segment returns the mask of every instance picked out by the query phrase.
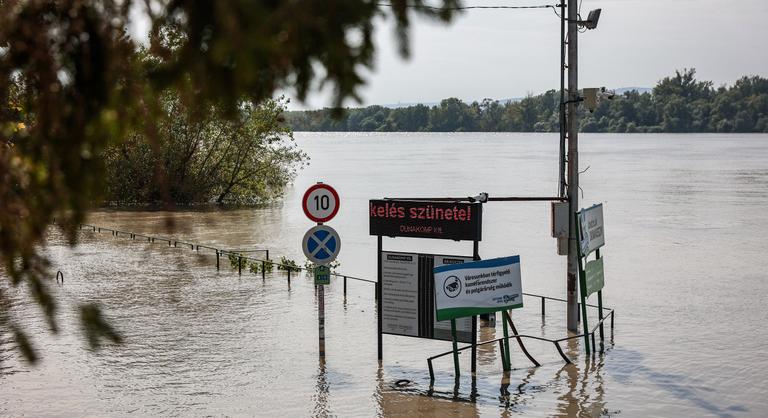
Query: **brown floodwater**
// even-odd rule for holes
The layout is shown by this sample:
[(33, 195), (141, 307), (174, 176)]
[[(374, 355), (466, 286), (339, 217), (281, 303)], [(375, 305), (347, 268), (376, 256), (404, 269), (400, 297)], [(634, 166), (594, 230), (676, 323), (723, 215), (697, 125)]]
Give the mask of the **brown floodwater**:
[[(451, 356), (435, 360), (436, 381), (431, 388), (426, 358), (452, 348), (448, 342), (385, 335), (383, 363), (376, 361), (376, 313), (373, 284), (349, 280), (345, 297), (341, 280), (334, 279), (325, 294), (327, 359), (321, 363), (317, 353), (317, 307), (315, 289), (309, 277), (274, 272), (265, 277), (216, 266), (214, 254), (82, 229), (78, 246), (68, 247), (60, 234), (52, 229), (45, 248), (53, 272), (63, 271), (64, 285), (50, 284), (61, 305), (57, 315), (62, 332), (52, 336), (24, 289), (7, 289), (43, 358), (33, 367), (21, 361), (6, 340), (0, 341), (0, 416), (405, 416), (409, 417), (538, 416), (768, 416), (768, 307), (768, 274), (765, 269), (768, 247), (768, 135), (582, 135), (581, 144), (583, 206), (603, 201), (606, 227), (604, 303), (616, 309), (615, 331), (607, 333), (606, 352), (585, 357), (582, 342), (574, 339), (563, 346), (575, 364), (565, 366), (551, 344), (527, 342), (528, 349), (543, 365), (533, 368), (513, 343), (512, 372), (503, 373), (497, 345), (479, 347), (477, 379), (471, 379), (469, 351), (461, 355), (462, 377), (456, 390)], [(319, 180), (334, 185), (342, 197), (341, 211), (329, 224), (341, 233), (340, 273), (376, 280), (376, 238), (368, 235), (367, 200), (384, 197), (472, 196), (484, 191), (493, 196), (544, 196), (557, 192), (557, 135), (542, 134), (299, 134), (296, 139), (312, 159), (281, 202), (263, 208), (163, 212), (139, 210), (96, 210), (88, 216), (90, 224), (228, 249), (269, 248), (271, 257), (287, 256), (302, 262), (300, 239), (313, 223), (304, 217), (299, 201), (306, 187)], [(482, 258), (520, 254), (524, 292), (565, 298), (565, 258), (556, 255), (556, 244), (550, 233), (548, 202), (485, 204)], [(97, 300), (126, 343), (90, 353), (77, 326), (75, 305)], [(550, 301), (543, 319), (538, 299), (527, 297), (513, 316), (519, 332), (555, 338), (566, 337), (564, 306)], [(385, 250), (471, 255), (472, 244), (401, 238), (384, 240)], [(480, 327), (480, 341), (500, 337), (501, 323), (496, 327)]]

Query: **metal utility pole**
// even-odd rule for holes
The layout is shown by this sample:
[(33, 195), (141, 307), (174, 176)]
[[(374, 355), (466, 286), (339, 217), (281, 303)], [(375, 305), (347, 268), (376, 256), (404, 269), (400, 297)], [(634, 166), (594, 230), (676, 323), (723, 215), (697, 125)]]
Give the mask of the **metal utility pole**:
[(578, 91), (578, 0), (568, 0), (567, 46), (568, 64), (568, 89), (567, 112), (568, 147), (567, 159), (568, 163), (567, 184), (567, 193), (569, 204), (569, 235), (567, 265), (567, 327), (569, 331), (578, 331), (578, 297), (577, 292), (578, 262), (577, 258), (578, 232), (575, 218), (575, 214), (578, 210), (578, 195), (579, 191), (578, 172), (578, 122), (577, 111), (579, 98)]
[(567, 23), (565, 0), (561, 0), (559, 5), (560, 11), (561, 28), (560, 39), (560, 97), (559, 120), (559, 160), (558, 183), (558, 197), (566, 197), (566, 165), (566, 141), (567, 133), (565, 109), (566, 104), (565, 91), (566, 53), (566, 21)]

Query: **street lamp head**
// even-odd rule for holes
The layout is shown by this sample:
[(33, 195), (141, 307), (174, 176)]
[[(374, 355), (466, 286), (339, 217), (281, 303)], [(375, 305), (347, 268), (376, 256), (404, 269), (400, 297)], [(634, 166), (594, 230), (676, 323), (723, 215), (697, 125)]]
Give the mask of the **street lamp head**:
[(587, 28), (590, 29), (594, 29), (597, 27), (598, 23), (601, 13), (601, 9), (598, 8), (591, 11), (588, 15), (588, 21)]
[(587, 29), (596, 29), (601, 13), (601, 9), (595, 9), (589, 12), (587, 20), (578, 22)]

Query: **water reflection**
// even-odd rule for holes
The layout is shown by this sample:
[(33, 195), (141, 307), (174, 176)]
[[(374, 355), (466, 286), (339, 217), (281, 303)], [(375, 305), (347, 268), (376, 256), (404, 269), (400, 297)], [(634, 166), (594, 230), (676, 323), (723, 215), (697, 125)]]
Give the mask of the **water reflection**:
[(380, 416), (393, 417), (466, 417), (471, 418), (481, 416), (476, 402), (470, 397), (461, 397), (456, 386), (453, 391), (441, 391), (431, 388), (425, 392), (417, 388), (412, 382), (404, 385), (400, 382), (386, 383), (383, 378), (384, 372), (379, 368), (377, 393), (376, 398), (378, 402)]
[(329, 416), (330, 411), (329, 400), (330, 386), (327, 379), (326, 362), (324, 357), (319, 357), (318, 366), (318, 370), (316, 378), (315, 394), (314, 394), (313, 398), (314, 403), (313, 416), (318, 417), (324, 417)]
[(535, 374), (540, 368), (538, 367), (532, 367), (527, 370), (526, 374), (515, 387), (515, 393), (511, 394), (509, 390), (511, 382), (511, 376), (510, 372), (504, 372), (502, 375), (499, 400), (501, 406), (508, 410), (516, 407), (520, 404), (524, 402), (525, 397), (530, 396), (529, 392), (533, 390), (530, 386)]
[[(492, 365), (499, 361), (498, 353), (496, 344), (488, 344), (477, 347), (477, 360), (479, 368)], [(484, 321), (480, 321), (479, 335), (478, 340), (481, 341), (489, 341), (497, 338), (497, 334), (496, 327), (488, 326)]]
[[(566, 382), (563, 386), (567, 388), (567, 392), (561, 394), (558, 398), (557, 413), (561, 416), (601, 416), (605, 408), (605, 390), (603, 386), (604, 382), (602, 375), (603, 361), (604, 355), (595, 355), (591, 357), (584, 356), (583, 368), (576, 362), (564, 366), (555, 374), (555, 380)], [(569, 355), (575, 354), (579, 349), (579, 342), (575, 339), (570, 339), (566, 344)]]

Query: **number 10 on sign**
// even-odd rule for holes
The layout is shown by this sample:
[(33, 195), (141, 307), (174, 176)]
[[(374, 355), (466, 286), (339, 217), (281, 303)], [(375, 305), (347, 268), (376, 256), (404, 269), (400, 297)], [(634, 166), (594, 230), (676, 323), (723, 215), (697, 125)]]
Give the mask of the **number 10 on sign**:
[(326, 184), (318, 183), (309, 188), (305, 193), (302, 200), (302, 205), (304, 212), (309, 219), (315, 222), (322, 223), (328, 222), (338, 213), (340, 200), (338, 194), (334, 188)]

